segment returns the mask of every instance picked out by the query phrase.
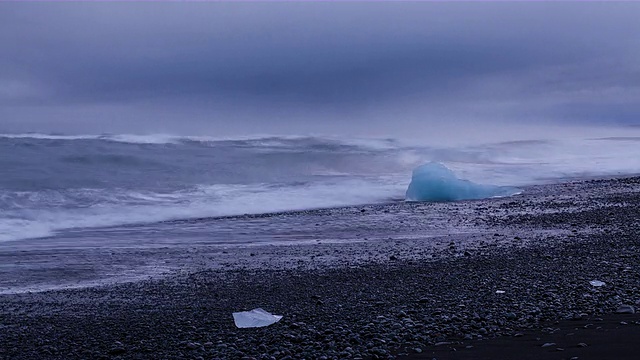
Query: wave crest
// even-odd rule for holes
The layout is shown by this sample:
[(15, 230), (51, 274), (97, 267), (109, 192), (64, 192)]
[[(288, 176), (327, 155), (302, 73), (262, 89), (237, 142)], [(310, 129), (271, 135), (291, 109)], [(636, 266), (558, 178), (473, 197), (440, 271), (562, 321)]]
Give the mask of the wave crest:
[(95, 140), (134, 144), (196, 144), (217, 146), (221, 145), (243, 147), (285, 148), (326, 149), (346, 146), (371, 150), (386, 150), (398, 148), (402, 146), (396, 139), (343, 138), (339, 137), (314, 136), (261, 135), (241, 137), (184, 136), (164, 134), (148, 134), (144, 135), (132, 134), (68, 135), (31, 133), (21, 134), (0, 134), (0, 138), (11, 139), (56, 140)]

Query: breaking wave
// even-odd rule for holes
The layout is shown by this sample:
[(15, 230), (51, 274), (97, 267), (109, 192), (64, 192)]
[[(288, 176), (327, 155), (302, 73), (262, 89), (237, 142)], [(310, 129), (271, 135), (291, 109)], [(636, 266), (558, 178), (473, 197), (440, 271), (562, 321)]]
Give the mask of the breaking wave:
[(473, 182), (515, 187), (582, 177), (640, 173), (640, 159), (637, 155), (637, 142), (634, 137), (596, 139), (532, 140), (452, 147), (437, 147), (416, 143), (409, 144), (393, 139), (363, 139), (305, 136), (259, 136), (236, 138), (196, 136), (110, 134), (88, 135), (35, 134), (0, 134), (0, 220), (0, 241), (49, 236), (60, 230), (87, 227), (96, 227), (199, 217), (220, 216), (352, 205), (403, 199), (414, 168), (430, 161), (442, 163), (459, 177)]
[(78, 228), (113, 226), (183, 219), (265, 213), (364, 204), (397, 200), (401, 194), (401, 189), (393, 179), (377, 179), (373, 180), (353, 180), (312, 184), (289, 184), (217, 185), (199, 186), (174, 192), (160, 193), (145, 191), (130, 191), (122, 189), (77, 189), (66, 191), (51, 190), (30, 192), (0, 192), (0, 206), (3, 210), (3, 215), (0, 219), (0, 241), (52, 236), (58, 230)]
[(337, 137), (290, 136), (258, 135), (254, 136), (229, 138), (225, 137), (195, 136), (182, 136), (163, 134), (152, 134), (144, 135), (128, 134), (78, 135), (65, 135), (30, 133), (22, 134), (0, 134), (0, 139), (65, 140), (93, 140), (134, 144), (165, 144), (198, 143), (204, 145), (232, 145), (250, 147), (283, 148), (290, 148), (295, 147), (308, 149), (316, 147), (322, 149), (327, 147), (350, 146), (356, 148), (376, 150), (386, 150), (399, 147), (400, 143), (393, 139), (348, 139)]

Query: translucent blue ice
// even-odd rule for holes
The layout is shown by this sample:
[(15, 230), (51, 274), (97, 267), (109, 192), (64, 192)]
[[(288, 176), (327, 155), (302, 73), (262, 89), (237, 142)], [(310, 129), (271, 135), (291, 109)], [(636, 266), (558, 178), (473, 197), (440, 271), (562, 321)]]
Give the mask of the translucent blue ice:
[(518, 193), (518, 189), (501, 186), (477, 184), (470, 181), (457, 178), (453, 172), (445, 166), (439, 163), (432, 162), (420, 166), (414, 169), (411, 182), (406, 192), (406, 201), (449, 201), (479, 199), (504, 196), (509, 196)]

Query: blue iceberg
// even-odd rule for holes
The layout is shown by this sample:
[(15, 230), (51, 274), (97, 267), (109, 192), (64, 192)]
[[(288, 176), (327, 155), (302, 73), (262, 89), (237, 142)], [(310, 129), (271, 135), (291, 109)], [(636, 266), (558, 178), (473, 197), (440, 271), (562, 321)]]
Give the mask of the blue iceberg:
[(457, 178), (453, 172), (445, 166), (439, 163), (432, 162), (420, 166), (414, 169), (411, 182), (406, 192), (406, 201), (427, 201), (434, 202), (479, 199), (514, 195), (520, 191), (516, 188), (501, 186), (477, 184), (470, 181)]

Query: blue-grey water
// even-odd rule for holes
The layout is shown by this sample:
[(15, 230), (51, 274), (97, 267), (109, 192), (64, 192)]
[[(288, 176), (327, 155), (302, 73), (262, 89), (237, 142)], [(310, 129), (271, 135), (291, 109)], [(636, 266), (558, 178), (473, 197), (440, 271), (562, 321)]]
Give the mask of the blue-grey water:
[(430, 161), (441, 162), (453, 170), (459, 177), (488, 184), (517, 186), (591, 176), (631, 174), (640, 172), (640, 162), (636, 155), (640, 142), (637, 137), (560, 140), (530, 140), (452, 147), (433, 147), (423, 144), (408, 144), (392, 139), (344, 139), (333, 137), (262, 137), (239, 139), (222, 139), (160, 135), (103, 135), (79, 136), (28, 134), (0, 134), (0, 242), (47, 237), (77, 229), (100, 228), (174, 220), (352, 205), (403, 200), (414, 167)]

